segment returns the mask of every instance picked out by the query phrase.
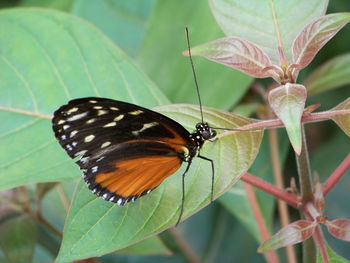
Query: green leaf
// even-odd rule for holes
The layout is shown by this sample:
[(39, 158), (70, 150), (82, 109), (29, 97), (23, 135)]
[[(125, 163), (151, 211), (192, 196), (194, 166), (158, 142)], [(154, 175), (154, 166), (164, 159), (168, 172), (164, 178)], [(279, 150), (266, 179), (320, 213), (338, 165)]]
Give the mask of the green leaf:
[[(350, 114), (346, 114), (342, 115), (338, 115), (332, 118), (335, 123), (344, 131), (344, 133), (350, 136)], [(345, 101), (336, 106), (333, 110), (350, 110), (350, 98), (347, 98)]]
[[(139, 53), (135, 58), (139, 63), (164, 92), (171, 101), (175, 103), (183, 103), (198, 104), (198, 97), (195, 90), (193, 75), (188, 57), (183, 57), (181, 52), (187, 49), (185, 27), (188, 26), (189, 30), (189, 35), (192, 46), (210, 41), (223, 36), (212, 15), (207, 1), (199, 0), (193, 0), (189, 1), (157, 1), (150, 20), (148, 29), (143, 44)], [(244, 74), (226, 67), (202, 58), (194, 58), (194, 65), (196, 70), (202, 101), (204, 105), (227, 110), (237, 103), (248, 89), (252, 78)]]
[[(329, 262), (334, 263), (349, 263), (350, 261), (340, 256), (329, 247), (327, 243), (326, 246)], [(317, 263), (325, 263), (320, 252), (321, 251), (318, 251), (317, 258)]]
[(269, 103), (275, 113), (285, 126), (291, 143), (293, 147), (295, 152), (299, 155), (301, 151), (302, 144), (301, 137), (301, 119), (305, 105), (306, 97), (306, 90), (304, 86), (296, 84), (287, 83), (287, 84), (278, 87), (270, 91), (268, 97)]
[(350, 84), (350, 53), (335, 57), (322, 65), (313, 71), (304, 82), (304, 85), (307, 89), (309, 95), (317, 94), (322, 92), (340, 87), (345, 85)]
[[(220, 26), (227, 36), (231, 36), (243, 38), (256, 44), (267, 54), (273, 64), (279, 65), (280, 60), (278, 50), (278, 36), (281, 37), (282, 47), (287, 59), (290, 63), (293, 61), (292, 50), (293, 41), (303, 28), (311, 21), (325, 13), (328, 4), (328, 0), (312, 0), (308, 1), (290, 0), (287, 2), (283, 0), (266, 1), (256, 0), (243, 1), (237, 0), (209, 0), (214, 15)], [(278, 31), (279, 36), (276, 33), (276, 26)]]
[(138, 255), (142, 256), (153, 255), (167, 255), (167, 256), (171, 255), (171, 251), (166, 247), (158, 236), (155, 236), (148, 238), (128, 247), (120, 250), (116, 252), (116, 254), (121, 255)]
[(36, 222), (35, 218), (29, 215), (21, 215), (7, 220), (0, 225), (0, 247), (4, 253), (8, 261), (8, 262), (19, 263), (23, 262), (24, 263), (31, 262), (33, 257), (35, 241), (36, 237)]
[[(165, 180), (155, 191), (131, 204), (121, 207), (98, 198), (89, 191), (84, 181), (78, 185), (65, 226), (63, 242), (57, 262), (65, 262), (104, 254), (124, 247), (169, 228), (175, 224), (179, 215), (181, 204), (182, 189), (181, 176), (185, 168), (185, 164), (176, 173)], [(250, 132), (231, 132), (225, 136), (219, 135), (215, 142), (208, 142), (202, 147), (201, 155), (214, 159), (215, 169), (214, 198), (219, 196), (232, 186), (249, 167), (257, 154), (262, 137), (262, 131)], [(209, 162), (196, 158), (193, 162), (189, 172), (186, 176), (185, 183), (185, 199), (183, 219), (191, 215), (200, 209), (209, 204), (211, 192), (211, 171)], [(193, 129), (194, 125), (200, 120), (200, 114), (198, 106), (182, 105), (159, 106), (156, 110), (180, 122), (188, 129)], [(204, 108), (204, 117), (207, 122), (214, 127), (236, 127), (255, 121), (213, 109)]]
[(0, 11), (0, 117), (2, 121), (0, 128), (0, 190), (9, 188), (33, 182), (41, 182), (58, 181), (77, 178), (82, 174), (55, 140), (50, 121), (52, 113), (61, 105), (73, 98), (88, 96), (102, 96), (127, 101), (149, 107), (167, 103), (168, 101), (154, 85), (138, 68), (133, 65), (127, 56), (98, 30), (93, 26), (79, 18), (60, 12), (32, 8), (30, 9), (12, 9)]
[(246, 103), (237, 105), (233, 110), (233, 113), (239, 115), (247, 117), (251, 116), (258, 108), (262, 106), (262, 105), (256, 102), (257, 103), (254, 102), (250, 103)]
[(84, 18), (97, 26), (105, 34), (125, 51), (128, 55), (135, 56), (139, 50), (143, 41), (148, 24), (148, 20), (156, 0), (145, 0), (141, 1), (137, 0), (120, 1), (120, 0), (97, 1), (75, 0), (73, 5), (72, 12), (74, 14)]
[(38, 7), (51, 8), (60, 10), (65, 11), (69, 11), (74, 1), (70, 0), (21, 0), (19, 4), (20, 6), (27, 7), (34, 7), (32, 6)]

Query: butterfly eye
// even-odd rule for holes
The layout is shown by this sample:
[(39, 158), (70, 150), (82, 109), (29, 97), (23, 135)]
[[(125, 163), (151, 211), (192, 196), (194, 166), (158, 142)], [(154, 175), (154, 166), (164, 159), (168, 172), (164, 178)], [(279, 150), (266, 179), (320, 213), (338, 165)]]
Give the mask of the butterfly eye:
[(204, 132), (203, 130), (201, 134), (203, 138), (205, 140), (211, 139), (210, 138), (212, 137), (210, 131), (208, 130), (204, 130)]

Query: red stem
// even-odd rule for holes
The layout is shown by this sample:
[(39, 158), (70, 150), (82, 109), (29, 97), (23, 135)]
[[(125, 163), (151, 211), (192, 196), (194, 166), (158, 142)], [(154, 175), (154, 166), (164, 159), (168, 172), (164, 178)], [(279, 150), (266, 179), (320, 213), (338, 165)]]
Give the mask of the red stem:
[(321, 225), (317, 225), (315, 228), (315, 233), (314, 231), (313, 237), (321, 253), (323, 260), (325, 263), (329, 263), (329, 260), (325, 245), (324, 240), (320, 226)]
[[(217, 136), (218, 138), (242, 131), (259, 130), (270, 128), (277, 128), (284, 127), (284, 126), (283, 122), (279, 119), (273, 119), (269, 120), (266, 120), (254, 122), (225, 132)], [(350, 114), (350, 109), (345, 109), (347, 110), (334, 110), (314, 113), (304, 114), (301, 119), (301, 123), (308, 123), (321, 121), (328, 120), (335, 116), (340, 115)]]
[[(265, 221), (264, 219), (258, 203), (253, 189), (250, 184), (246, 183), (244, 183), (248, 198), (253, 211), (262, 239), (262, 241), (266, 241), (270, 238), (268, 232)], [(275, 251), (267, 251), (266, 254), (267, 261), (270, 263), (278, 263), (279, 261)]]
[(279, 189), (273, 185), (266, 182), (248, 173), (245, 173), (241, 178), (241, 180), (249, 184), (254, 186), (259, 189), (279, 199), (284, 201), (290, 205), (296, 208), (298, 208), (300, 204), (300, 202), (298, 198), (294, 195)]
[(348, 154), (346, 158), (343, 161), (337, 168), (333, 173), (326, 181), (323, 185), (322, 189), (324, 197), (325, 196), (329, 193), (329, 192), (337, 183), (350, 167), (350, 154)]

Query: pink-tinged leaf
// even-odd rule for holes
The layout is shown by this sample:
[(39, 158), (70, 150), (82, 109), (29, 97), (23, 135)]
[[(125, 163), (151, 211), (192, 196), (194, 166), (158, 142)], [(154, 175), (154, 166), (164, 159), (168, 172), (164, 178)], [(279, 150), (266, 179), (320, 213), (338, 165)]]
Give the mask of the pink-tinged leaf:
[(324, 210), (324, 198), (323, 194), (322, 187), (321, 183), (317, 180), (315, 183), (314, 188), (314, 205), (319, 214), (322, 214)]
[(285, 85), (283, 85), (271, 90), (268, 96), (269, 103), (271, 107), (275, 113), (285, 126), (291, 143), (293, 147), (295, 152), (299, 155), (301, 151), (302, 144), (301, 135), (301, 119), (304, 109), (306, 97), (306, 88), (302, 85), (288, 83)]
[(339, 239), (350, 242), (350, 220), (346, 219), (339, 219), (335, 220), (326, 222), (326, 225), (330, 234)]
[[(332, 119), (350, 138), (350, 114), (345, 114), (341, 115), (337, 115), (332, 118)], [(350, 98), (347, 98), (345, 101), (336, 106), (333, 110), (350, 110)]]
[(298, 71), (308, 65), (319, 51), (338, 31), (350, 21), (350, 13), (337, 13), (320, 17), (307, 25), (301, 32), (295, 40), (293, 46), (293, 55), (294, 61), (292, 62), (298, 66), (294, 70), (293, 75), (296, 77)]
[(278, 53), (279, 39), (282, 45), (282, 48), (290, 64), (292, 60), (292, 46), (293, 42), (302, 29), (311, 21), (325, 14), (329, 0), (310, 0), (304, 1), (296, 0), (280, 1), (272, 0), (274, 1), (251, 0), (247, 1), (237, 0), (208, 0), (213, 14), (220, 27), (227, 36), (232, 36), (245, 39), (259, 46), (268, 56), (274, 65), (279, 65), (280, 61), (279, 51)]
[(264, 252), (270, 250), (278, 249), (278, 248), (299, 243), (307, 239), (312, 235), (317, 224), (318, 223), (310, 221), (304, 220), (299, 220), (290, 224), (283, 228), (274, 235), (268, 240), (261, 245), (258, 250), (260, 252)]
[[(270, 69), (272, 66), (268, 57), (258, 46), (246, 40), (233, 37), (226, 37), (209, 42), (195, 47), (191, 49), (191, 54), (194, 56), (201, 56), (218, 63), (234, 68), (254, 77), (259, 78), (271, 77), (276, 76), (273, 69)], [(188, 50), (182, 53), (188, 57)]]

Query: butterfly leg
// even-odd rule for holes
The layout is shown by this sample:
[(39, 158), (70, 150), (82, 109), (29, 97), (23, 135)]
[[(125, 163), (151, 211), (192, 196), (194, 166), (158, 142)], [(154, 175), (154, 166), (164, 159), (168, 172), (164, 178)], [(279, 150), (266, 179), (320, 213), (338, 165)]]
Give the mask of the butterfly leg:
[(182, 176), (182, 200), (180, 214), (175, 226), (177, 226), (179, 223), (181, 219), (183, 212), (184, 203), (185, 195), (185, 176), (188, 171), (191, 164), (192, 160), (189, 160), (188, 164), (185, 171)]
[(212, 177), (211, 192), (211, 202), (213, 201), (213, 197), (214, 183), (214, 172), (215, 172), (214, 168), (214, 164), (213, 160), (208, 158), (204, 156), (198, 155), (198, 157), (207, 161), (211, 162), (212, 172)]

